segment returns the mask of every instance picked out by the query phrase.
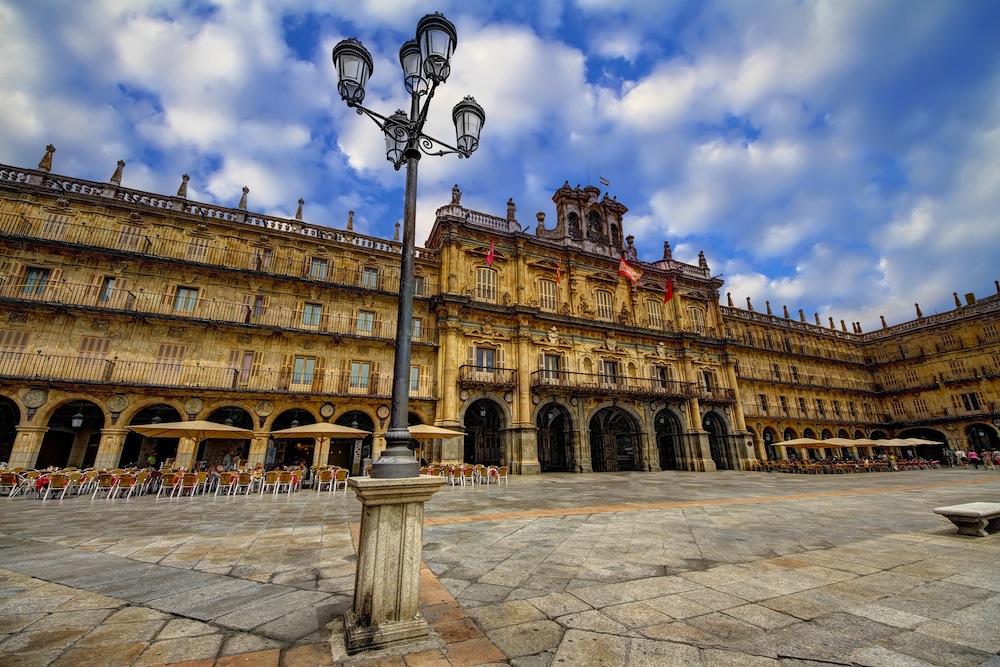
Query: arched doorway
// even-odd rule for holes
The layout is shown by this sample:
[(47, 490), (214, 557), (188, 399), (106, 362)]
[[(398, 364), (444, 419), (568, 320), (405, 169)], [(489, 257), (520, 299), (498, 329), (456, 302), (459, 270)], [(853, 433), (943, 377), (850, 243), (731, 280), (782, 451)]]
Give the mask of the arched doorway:
[(20, 421), (20, 412), (16, 404), (6, 397), (0, 397), (0, 462), (5, 463), (9, 462), (17, 433), (16, 428)]
[(775, 430), (769, 427), (766, 427), (763, 432), (762, 438), (764, 445), (765, 455), (768, 460), (773, 460), (777, 459), (776, 451), (774, 445), (777, 438), (777, 434)]
[(506, 463), (502, 459), (502, 430), (504, 429), (503, 416), (498, 406), (492, 401), (488, 399), (479, 399), (472, 403), (466, 411), (464, 419), (465, 434), (464, 451), (464, 463), (491, 465), (502, 465)]
[(545, 405), (538, 414), (536, 421), (536, 426), (538, 433), (538, 456), (542, 472), (571, 472), (576, 469), (573, 454), (573, 443), (570, 414), (560, 405), (554, 402)]
[[(119, 467), (136, 464), (157, 467), (169, 458), (175, 458), (179, 439), (175, 438), (148, 438), (130, 430), (125, 438), (120, 458), (118, 463)], [(144, 408), (136, 413), (130, 421), (129, 425), (141, 425), (176, 422), (181, 421), (181, 415), (175, 408), (166, 404), (158, 404)]]
[(967, 427), (966, 432), (970, 450), (974, 450), (980, 452), (987, 450), (991, 451), (1000, 448), (1000, 440), (998, 440), (996, 430), (988, 424), (976, 423)]
[(732, 453), (727, 445), (727, 426), (724, 420), (716, 414), (709, 412), (703, 418), (703, 427), (708, 435), (710, 453), (717, 469), (724, 470), (735, 469)]
[(39, 469), (53, 466), (62, 468), (70, 466), (83, 468), (92, 465), (95, 460), (105, 422), (103, 411), (90, 401), (78, 400), (62, 405), (51, 416), (47, 425), (49, 430), (44, 435), (35, 466)]
[[(199, 442), (196, 459), (196, 466), (212, 467), (218, 465), (225, 465), (227, 455), (233, 467), (240, 460), (247, 460), (250, 446), (250, 440), (231, 438), (207, 438)], [(253, 417), (245, 410), (237, 406), (227, 406), (218, 408), (208, 415), (207, 421), (245, 429), (253, 431), (255, 426)]]
[[(353, 410), (344, 413), (335, 420), (335, 424), (368, 431), (369, 435), (365, 436), (361, 442), (358, 472), (363, 461), (372, 459), (373, 433), (375, 429), (374, 422), (366, 413), (357, 410)], [(356, 440), (331, 439), (327, 464), (339, 466), (354, 470), (354, 458)]]
[(679, 463), (682, 459), (682, 445), (681, 441), (682, 427), (679, 419), (669, 409), (663, 409), (657, 415), (654, 421), (654, 426), (659, 462), (661, 470), (676, 470), (681, 468)]
[(943, 462), (947, 460), (944, 453), (947, 448), (947, 437), (941, 432), (930, 428), (922, 427), (920, 428), (908, 429), (901, 432), (898, 437), (903, 438), (919, 438), (925, 440), (933, 441), (940, 444), (924, 444), (916, 445), (912, 448), (916, 457), (921, 458), (938, 460)]
[(592, 469), (596, 472), (609, 472), (641, 470), (642, 464), (640, 432), (635, 422), (627, 413), (616, 407), (606, 407), (597, 412), (590, 420), (590, 437)]
[[(296, 465), (302, 462), (308, 467), (312, 466), (314, 461), (316, 442), (314, 438), (310, 437), (297, 436), (290, 438), (270, 438), (268, 449), (265, 455), (265, 468), (270, 469), (286, 466)], [(298, 409), (291, 409), (283, 412), (276, 417), (270, 428), (271, 432), (316, 423), (316, 418), (306, 410)]]
[(797, 437), (796, 432), (790, 427), (783, 430), (782, 440), (786, 441), (796, 439)]

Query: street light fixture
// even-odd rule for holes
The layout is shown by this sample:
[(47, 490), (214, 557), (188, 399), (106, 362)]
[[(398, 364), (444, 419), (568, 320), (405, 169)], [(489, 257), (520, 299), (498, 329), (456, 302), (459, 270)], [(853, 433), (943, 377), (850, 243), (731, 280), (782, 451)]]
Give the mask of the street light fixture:
[(386, 448), (372, 467), (372, 476), (379, 478), (418, 477), (420, 465), (409, 449), (408, 410), (414, 287), (414, 245), (418, 164), (422, 154), (434, 156), (457, 154), (459, 158), (468, 158), (478, 148), (480, 132), (485, 121), (485, 113), (470, 95), (453, 107), (452, 117), (456, 128), (456, 147), (423, 133), (430, 103), (438, 85), (445, 83), (450, 73), (450, 59), (458, 42), (454, 25), (438, 12), (424, 16), (418, 23), (415, 38), (404, 43), (399, 54), (404, 86), (412, 98), (409, 116), (402, 109), (387, 117), (362, 106), (367, 82), (373, 71), (373, 59), (361, 42), (353, 38), (343, 40), (334, 47), (331, 55), (338, 74), (338, 92), (349, 107), (370, 118), (379, 126), (386, 138), (386, 156), (397, 171), (405, 162), (406, 176), (399, 296), (390, 423), (386, 436)]

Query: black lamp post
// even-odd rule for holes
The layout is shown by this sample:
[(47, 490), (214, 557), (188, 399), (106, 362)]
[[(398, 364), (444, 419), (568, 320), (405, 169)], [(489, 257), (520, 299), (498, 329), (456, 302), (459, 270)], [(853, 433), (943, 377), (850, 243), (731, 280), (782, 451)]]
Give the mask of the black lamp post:
[(416, 39), (405, 42), (399, 55), (404, 77), (404, 87), (411, 96), (411, 107), (408, 117), (402, 109), (387, 117), (361, 106), (367, 81), (373, 70), (372, 58), (361, 42), (353, 38), (343, 40), (334, 47), (332, 57), (339, 76), (338, 91), (348, 106), (372, 119), (385, 134), (387, 158), (397, 170), (406, 163), (406, 179), (399, 297), (391, 403), (391, 416), (386, 438), (387, 447), (372, 467), (372, 476), (379, 478), (417, 477), (420, 465), (409, 449), (408, 406), (414, 286), (414, 244), (418, 164), (422, 153), (435, 156), (454, 154), (468, 158), (478, 148), (480, 131), (485, 121), (485, 113), (472, 97), (467, 96), (453, 108), (452, 115), (456, 130), (456, 148), (425, 134), (423, 130), (431, 100), (438, 86), (446, 81), (450, 73), (450, 58), (458, 41), (454, 25), (439, 13), (425, 15), (417, 24)]

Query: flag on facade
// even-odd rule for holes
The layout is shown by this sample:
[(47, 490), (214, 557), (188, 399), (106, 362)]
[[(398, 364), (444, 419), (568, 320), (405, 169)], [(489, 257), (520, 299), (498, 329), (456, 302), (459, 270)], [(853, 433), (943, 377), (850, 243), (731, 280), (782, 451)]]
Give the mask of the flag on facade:
[(494, 260), (495, 256), (495, 239), (492, 239), (488, 253), (487, 253), (485, 262), (488, 266), (492, 264)]
[(668, 277), (666, 285), (663, 303), (666, 304), (672, 299), (673, 295), (673, 289), (672, 278)]
[(561, 260), (559, 260), (556, 271), (556, 281), (558, 284), (561, 280), (561, 276), (563, 272), (563, 268)]
[(617, 274), (626, 276), (632, 283), (637, 283), (642, 274), (642, 271), (631, 266), (626, 261), (622, 256)]
[(600, 182), (603, 186), (608, 187), (610, 184), (609, 180), (601, 176), (599, 176), (599, 180)]

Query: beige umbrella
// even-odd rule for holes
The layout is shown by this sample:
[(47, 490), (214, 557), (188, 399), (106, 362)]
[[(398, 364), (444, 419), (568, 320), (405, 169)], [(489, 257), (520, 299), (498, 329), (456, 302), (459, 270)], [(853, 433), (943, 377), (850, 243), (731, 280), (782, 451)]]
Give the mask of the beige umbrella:
[(371, 435), (369, 431), (354, 428), (325, 422), (312, 423), (271, 432), (271, 435), (277, 438), (292, 438), (299, 437), (323, 439), (329, 438), (334, 439), (356, 439)]
[(848, 438), (832, 437), (822, 441), (822, 443), (830, 445), (843, 446), (848, 446), (848, 447), (857, 445), (858, 441)]
[(249, 430), (208, 421), (204, 420), (194, 420), (183, 422), (170, 422), (135, 426), (129, 425), (129, 429), (147, 437), (177, 438), (184, 437), (192, 439), (197, 443), (206, 438), (226, 438), (253, 439), (253, 432)]
[(937, 441), (913, 437), (915, 438), (906, 438), (902, 440), (908, 444), (917, 445), (937, 445), (942, 446), (945, 444)]
[(464, 432), (444, 428), (431, 425), (420, 424), (408, 426), (411, 439), (422, 440), (441, 438), (448, 438), (464, 436)]
[(797, 438), (795, 439), (774, 443), (776, 445), (797, 447), (795, 446), (810, 446), (824, 443), (824, 441), (811, 438)]

